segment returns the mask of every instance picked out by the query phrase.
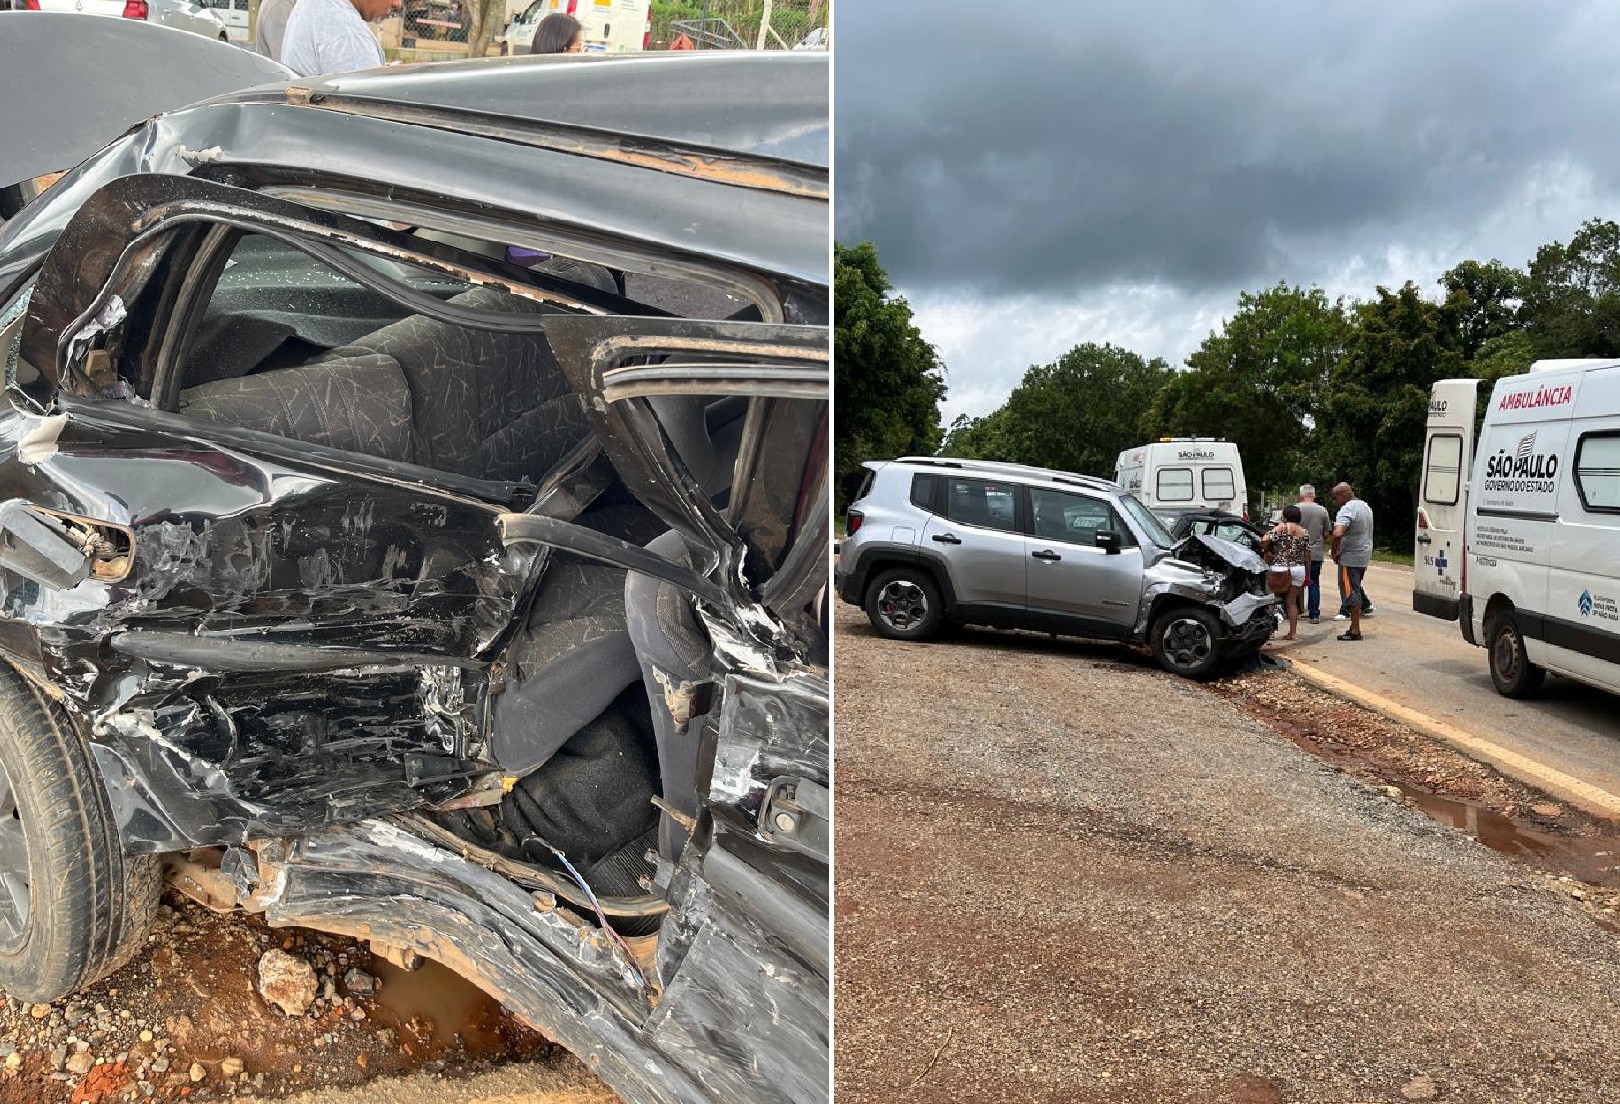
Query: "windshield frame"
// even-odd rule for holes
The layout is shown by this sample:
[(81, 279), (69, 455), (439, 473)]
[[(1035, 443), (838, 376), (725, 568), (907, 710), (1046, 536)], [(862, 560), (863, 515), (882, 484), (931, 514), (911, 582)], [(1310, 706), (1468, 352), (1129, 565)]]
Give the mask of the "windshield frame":
[(1155, 547), (1166, 550), (1172, 548), (1175, 542), (1173, 536), (1163, 523), (1133, 492), (1121, 492), (1118, 497), (1122, 507)]

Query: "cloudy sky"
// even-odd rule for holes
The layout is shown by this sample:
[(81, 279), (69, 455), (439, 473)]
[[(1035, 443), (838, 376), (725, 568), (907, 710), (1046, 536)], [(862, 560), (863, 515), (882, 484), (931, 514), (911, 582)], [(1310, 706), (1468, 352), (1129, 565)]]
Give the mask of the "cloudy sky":
[(840, 242), (876, 241), (882, 261), (949, 369), (946, 416), (986, 413), (1000, 403), (1030, 364), (1048, 362), (1081, 341), (1109, 341), (1178, 364), (1234, 307), (1238, 292), (1284, 281), (1359, 296), (1412, 279), (1431, 292), (1443, 270), (1468, 257), (1524, 265), (1542, 243), (1567, 240), (1587, 217), (1620, 218), (1620, 4), (1467, 0), (1381, 3), (1340, 0), (1139, 0), (995, 4), (979, 0), (849, 0), (839, 6), (835, 38), (836, 229)]

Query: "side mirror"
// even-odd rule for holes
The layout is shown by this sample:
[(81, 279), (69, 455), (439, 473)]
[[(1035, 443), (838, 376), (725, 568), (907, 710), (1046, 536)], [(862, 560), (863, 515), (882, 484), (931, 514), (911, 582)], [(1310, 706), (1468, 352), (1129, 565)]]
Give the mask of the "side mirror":
[(1122, 544), (1121, 534), (1114, 530), (1101, 530), (1096, 533), (1094, 539), (1095, 545), (1104, 549), (1107, 554), (1112, 555), (1118, 554), (1121, 550)]

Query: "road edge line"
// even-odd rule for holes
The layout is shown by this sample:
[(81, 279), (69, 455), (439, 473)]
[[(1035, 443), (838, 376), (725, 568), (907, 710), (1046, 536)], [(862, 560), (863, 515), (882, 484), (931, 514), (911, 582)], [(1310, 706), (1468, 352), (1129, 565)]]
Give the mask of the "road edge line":
[(1441, 741), (1477, 760), (1483, 761), (1526, 784), (1532, 785), (1598, 816), (1620, 819), (1620, 797), (1516, 752), (1329, 674), (1303, 661), (1294, 661), (1290, 669), (1305, 681)]

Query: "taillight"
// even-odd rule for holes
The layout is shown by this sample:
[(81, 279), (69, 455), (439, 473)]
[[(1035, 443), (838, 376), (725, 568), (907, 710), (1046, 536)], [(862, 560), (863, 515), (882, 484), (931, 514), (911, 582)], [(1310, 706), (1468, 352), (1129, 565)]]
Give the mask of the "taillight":
[(1466, 539), (1466, 533), (1461, 543), (1460, 555), (1461, 561), (1459, 575), (1459, 594), (1466, 594), (1468, 590), (1467, 574), (1468, 570), (1468, 557)]
[(1242, 508), (1241, 515), (1243, 522), (1250, 522), (1250, 512), (1247, 503), (1245, 502)]
[(649, 4), (649, 9), (647, 17), (643, 41), (642, 48), (645, 52), (650, 49), (651, 37), (651, 28), (652, 18)]
[(148, 16), (148, 6), (145, 0), (126, 0), (122, 17), (130, 19), (146, 20)]
[(40, 4), (39, 0), (26, 0), (26, 10), (36, 11), (40, 11)]
[(572, 16), (576, 14), (578, 0), (568, 0), (565, 14)]
[(1420, 506), (1417, 513), (1417, 528), (1420, 530), (1426, 530), (1430, 528), (1430, 523), (1426, 513), (1426, 509)]
[(859, 530), (864, 519), (863, 514), (858, 511), (850, 510), (847, 515), (846, 520), (846, 535), (852, 535)]

